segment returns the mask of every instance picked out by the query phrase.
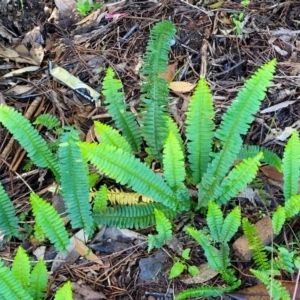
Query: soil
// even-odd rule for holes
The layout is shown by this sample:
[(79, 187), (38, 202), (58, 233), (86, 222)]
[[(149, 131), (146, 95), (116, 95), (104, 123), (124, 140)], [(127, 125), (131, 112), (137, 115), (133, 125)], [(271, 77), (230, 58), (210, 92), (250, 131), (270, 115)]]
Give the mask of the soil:
[[(250, 77), (258, 67), (274, 58), (278, 61), (276, 72), (273, 82), (261, 107), (261, 111), (274, 105), (289, 101), (295, 101), (270, 112), (257, 114), (249, 132), (243, 139), (246, 144), (264, 146), (281, 156), (286, 142), (275, 138), (288, 127), (298, 128), (300, 106), (298, 101), (300, 94), (300, 5), (298, 0), (284, 1), (266, 1), (252, 0), (248, 6), (241, 5), (241, 0), (220, 2), (215, 6), (206, 2), (173, 0), (157, 1), (133, 1), (105, 2), (101, 8), (83, 17), (75, 9), (63, 14), (54, 13), (59, 1), (23, 0), (23, 8), (19, 1), (0, 1), (0, 49), (5, 46), (7, 57), (0, 50), (0, 102), (15, 108), (32, 120), (42, 113), (49, 113), (58, 117), (64, 125), (72, 125), (82, 132), (82, 138), (89, 136), (93, 120), (111, 122), (103, 105), (98, 107), (66, 86), (53, 80), (49, 73), (48, 61), (53, 61), (99, 92), (106, 68), (112, 66), (124, 85), (125, 99), (133, 111), (139, 103), (141, 77), (138, 72), (149, 36), (149, 28), (161, 20), (171, 20), (177, 28), (176, 39), (169, 56), (169, 64), (178, 63), (175, 80), (196, 83), (201, 75), (205, 75), (214, 96), (217, 124), (246, 79)], [(156, 255), (159, 250), (148, 253), (146, 248), (136, 247), (126, 241), (127, 248), (93, 251), (105, 262), (102, 267), (81, 257), (52, 272), (48, 299), (53, 299), (53, 292), (67, 280), (71, 280), (77, 287), (75, 299), (172, 299), (173, 295), (192, 285), (187, 285), (180, 280), (184, 277), (168, 281), (168, 273), (176, 255), (173, 248), (166, 246), (163, 270), (152, 280), (140, 281), (140, 260)], [(24, 152), (3, 127), (0, 127), (0, 180), (13, 202), (19, 214), (29, 213), (24, 220), (24, 241), (13, 239), (4, 244), (0, 256), (7, 260), (12, 259), (16, 248), (22, 245), (30, 256), (41, 246), (45, 246), (49, 269), (53, 258), (53, 250), (48, 242), (40, 243), (30, 238), (28, 234), (32, 220), (28, 198), (30, 192), (29, 187), (45, 199), (52, 201), (53, 195), (48, 190), (55, 179), (43, 170), (32, 167), (29, 171), (23, 168), (29, 162)], [(266, 193), (267, 201), (251, 201), (245, 198), (235, 198), (223, 211), (229, 210), (236, 205), (240, 205), (244, 216), (254, 223), (260, 219), (262, 214), (269, 215), (283, 199), (281, 183), (275, 184), (271, 176), (260, 170), (258, 178)], [(202, 251), (181, 229), (189, 221), (187, 216), (181, 216), (174, 220), (175, 236), (183, 247), (192, 247), (192, 264), (198, 266), (206, 261)], [(191, 93), (171, 92), (172, 113), (177, 123), (182, 124), (187, 103)], [(253, 262), (243, 262), (232, 253), (231, 259), (243, 287), (255, 284), (254, 278), (248, 275)], [(8, 77), (1, 77), (9, 72), (32, 65), (39, 66), (37, 70)], [(241, 12), (244, 14), (242, 20), (242, 34), (238, 35), (231, 18)], [(286, 235), (277, 237), (275, 243), (292, 242), (296, 237), (287, 230)], [(199, 213), (192, 217), (199, 228), (205, 227), (205, 216)], [(223, 284), (221, 277), (215, 276), (204, 284), (210, 286)], [(44, 128), (38, 128), (46, 139), (51, 139)], [(290, 224), (296, 235), (298, 228), (296, 220)], [(8, 55), (17, 50), (19, 58), (14, 60)], [(144, 234), (153, 232), (153, 227), (138, 231)], [(27, 48), (27, 53), (20, 51), (20, 44)], [(10, 91), (16, 84), (20, 90)], [(107, 13), (114, 13), (110, 19)], [(83, 296), (79, 290), (86, 291)]]

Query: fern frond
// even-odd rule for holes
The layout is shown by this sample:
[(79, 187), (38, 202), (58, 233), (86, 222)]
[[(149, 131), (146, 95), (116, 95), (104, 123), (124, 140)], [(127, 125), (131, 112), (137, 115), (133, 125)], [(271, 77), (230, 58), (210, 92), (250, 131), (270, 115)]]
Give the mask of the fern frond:
[(285, 204), (285, 214), (287, 219), (289, 219), (295, 216), (299, 213), (300, 209), (300, 194), (293, 196), (286, 201)]
[(72, 289), (72, 287), (71, 282), (68, 281), (56, 292), (54, 300), (73, 300)]
[(106, 208), (107, 208), (108, 194), (108, 190), (106, 185), (105, 184), (101, 186), (95, 197), (94, 202), (93, 208), (93, 212), (97, 212), (97, 211), (101, 212), (105, 212)]
[(226, 176), (221, 184), (221, 194), (215, 202), (219, 204), (224, 204), (228, 201), (235, 196), (246, 187), (248, 183), (252, 181), (256, 176), (262, 155), (262, 153), (260, 153), (253, 158), (245, 159), (231, 170), (227, 177)]
[(62, 220), (59, 216), (55, 209), (48, 203), (37, 195), (33, 193), (30, 196), (30, 202), (32, 206), (34, 216), (36, 221), (43, 230), (50, 240), (55, 246), (57, 250), (64, 251), (69, 244), (69, 240), (67, 231), (66, 231)]
[(294, 261), (298, 259), (298, 255), (297, 250), (294, 250), (290, 252), (289, 250), (283, 247), (278, 247), (278, 253), (277, 251), (278, 257), (277, 263), (279, 267), (279, 268), (288, 272), (292, 274), (295, 272), (296, 267)]
[(135, 204), (131, 206), (121, 206), (107, 207), (105, 212), (94, 211), (94, 220), (97, 224), (102, 225), (106, 225), (114, 227), (127, 228), (133, 228), (137, 229), (146, 227), (155, 224), (154, 211), (155, 208), (163, 212), (167, 218), (171, 218), (175, 217), (175, 212), (164, 206), (160, 204), (156, 203), (150, 203), (146, 204)]
[(60, 145), (58, 153), (60, 158), (59, 163), (61, 178), (62, 193), (66, 204), (66, 210), (71, 221), (72, 228), (82, 228), (88, 232), (92, 226), (93, 222), (91, 208), (89, 201), (88, 167), (82, 156), (78, 145), (79, 139), (77, 130), (71, 129), (71, 131), (63, 133), (60, 139)]
[(148, 235), (148, 252), (150, 252), (154, 247), (157, 248), (161, 248), (164, 244), (167, 241), (171, 239), (172, 235), (172, 227), (170, 222), (165, 216), (162, 211), (155, 209), (154, 208), (154, 212), (156, 227), (156, 229), (158, 233), (157, 235), (151, 235), (153, 234)]
[(97, 136), (98, 136), (100, 143), (102, 143), (113, 146), (117, 148), (120, 148), (129, 153), (133, 152), (132, 151), (131, 146), (123, 136), (119, 134), (117, 130), (110, 126), (99, 122), (100, 121), (95, 121), (94, 124)]
[(181, 150), (180, 143), (172, 132), (170, 132), (164, 146), (163, 157), (164, 178), (168, 184), (174, 191), (186, 189), (183, 181), (185, 178), (184, 154)]
[(289, 300), (291, 299), (289, 294), (285, 287), (282, 285), (280, 281), (273, 279), (275, 278), (270, 277), (269, 272), (259, 270), (255, 270), (251, 269), (250, 270), (266, 287), (271, 298), (271, 299), (276, 300)]
[(48, 279), (47, 269), (44, 261), (40, 259), (34, 267), (30, 275), (30, 283), (28, 291), (32, 298), (36, 300), (44, 299), (46, 295), (46, 291), (47, 287)]
[(205, 79), (201, 78), (198, 83), (195, 91), (192, 97), (191, 97), (188, 110), (186, 114), (187, 118), (186, 119), (186, 136), (188, 140), (187, 147), (189, 153), (188, 158), (192, 172), (192, 180), (194, 184), (198, 184), (200, 181), (202, 176), (206, 170), (209, 162), (210, 162), (210, 153), (212, 149), (212, 144), (214, 133), (214, 124), (213, 120), (214, 116), (213, 100), (207, 83)]
[(153, 202), (153, 199), (148, 197), (143, 196), (143, 195), (138, 193), (122, 192), (116, 189), (112, 190), (108, 190), (107, 193), (108, 199), (112, 205), (131, 205), (141, 203), (148, 203)]
[(103, 144), (98, 145), (80, 142), (80, 147), (85, 156), (90, 160), (92, 164), (107, 176), (124, 185), (130, 187), (137, 192), (142, 194), (159, 202), (170, 208), (175, 208), (177, 204), (177, 199), (173, 196), (173, 192), (160, 176), (156, 174), (148, 167), (132, 155), (114, 147)]
[(12, 203), (0, 182), (0, 208), (1, 206), (0, 213), (0, 230), (1, 230), (6, 234), (4, 235), (13, 236), (18, 236), (19, 232), (18, 231), (18, 223), (19, 221), (16, 215), (15, 209)]
[(167, 116), (166, 119), (167, 132), (169, 133), (172, 132), (175, 136), (180, 146), (182, 153), (185, 153), (185, 147), (184, 147), (181, 135), (179, 131), (179, 129), (175, 121), (169, 116)]
[(223, 214), (221, 210), (218, 205), (215, 202), (211, 201), (208, 203), (208, 207), (207, 218), (206, 218), (210, 233), (215, 241), (220, 242), (222, 239), (222, 235), (221, 235), (223, 223)]
[(220, 256), (219, 255), (219, 251), (214, 247), (210, 244), (209, 240), (205, 234), (201, 230), (197, 230), (191, 227), (186, 227), (186, 232), (195, 239), (198, 243), (204, 250), (209, 266), (213, 269), (219, 272), (224, 270), (223, 267), (223, 263)]
[(279, 172), (282, 172), (282, 162), (279, 156), (275, 153), (263, 147), (258, 146), (254, 145), (243, 145), (240, 151), (237, 155), (237, 159), (241, 160), (256, 156), (257, 154), (261, 152), (263, 153), (263, 158), (262, 156), (261, 161), (276, 168)]
[(195, 288), (187, 289), (175, 296), (175, 300), (179, 300), (188, 299), (195, 297), (205, 297), (203, 296), (210, 297), (218, 297), (225, 293), (228, 293), (236, 289), (240, 286), (241, 282), (239, 281), (233, 285), (228, 287), (223, 288), (208, 286), (210, 287), (199, 287)]
[(4, 266), (3, 265), (2, 261), (0, 261), (0, 297), (1, 295), (4, 299), (17, 300), (34, 300), (22, 286), (20, 282), (16, 279), (10, 269)]
[(158, 73), (163, 73), (167, 71), (168, 54), (170, 47), (170, 43), (176, 31), (175, 26), (169, 20), (157, 23), (150, 32), (149, 40), (146, 48), (146, 52), (143, 59), (144, 63), (141, 70), (141, 74), (144, 78), (141, 88), (142, 96), (141, 94), (140, 118), (142, 134), (146, 142), (150, 149), (150, 155), (159, 160), (161, 159), (160, 152), (168, 135), (166, 123), (168, 96), (169, 93), (166, 80), (164, 78), (158, 77)]
[(37, 130), (31, 125), (31, 123), (18, 112), (15, 110), (7, 106), (0, 104), (0, 121), (8, 130), (27, 152), (29, 157), (37, 166), (42, 167), (47, 167), (51, 169), (57, 180), (59, 179), (59, 172), (58, 167), (57, 160), (51, 152), (48, 147), (45, 140), (41, 137)]
[(274, 234), (278, 235), (282, 228), (285, 222), (286, 218), (285, 211), (284, 207), (283, 207), (279, 205), (273, 215), (272, 220), (272, 226), (274, 233)]
[(300, 143), (299, 136), (297, 130), (295, 130), (288, 141), (284, 151), (283, 158), (283, 169), (284, 185), (283, 189), (284, 193), (285, 200), (290, 199), (290, 198), (298, 193), (298, 183), (300, 171)]
[(114, 78), (114, 73), (112, 68), (108, 68), (105, 76), (103, 82), (103, 88), (102, 92), (105, 97), (105, 103), (109, 114), (114, 121), (117, 128), (121, 130), (124, 136), (127, 140), (131, 147), (132, 151), (139, 152), (142, 141), (140, 130), (134, 115), (130, 112), (126, 111), (126, 106), (123, 102), (125, 97), (123, 92), (118, 91), (122, 88), (122, 84), (120, 80)]
[(34, 125), (38, 125), (41, 124), (47, 128), (49, 130), (54, 129), (52, 128), (59, 127), (61, 123), (61, 122), (56, 116), (47, 113), (39, 115), (33, 123)]
[(15, 256), (14, 260), (12, 264), (11, 271), (14, 276), (21, 284), (25, 291), (28, 287), (30, 280), (30, 264), (28, 256), (25, 251), (22, 247), (19, 247)]
[(245, 217), (242, 222), (242, 224), (243, 230), (247, 240), (249, 243), (249, 247), (253, 252), (253, 257), (254, 261), (260, 270), (266, 270), (270, 269), (269, 260), (268, 260), (266, 252), (260, 238), (258, 234), (257, 228), (252, 224), (251, 224)]
[(266, 88), (269, 86), (272, 79), (275, 68), (276, 60), (272, 60), (257, 70), (251, 78), (246, 81), (244, 86), (237, 96), (227, 111), (222, 117), (220, 128), (215, 132), (215, 137), (222, 141), (222, 149), (208, 166), (207, 171), (203, 176), (199, 189), (199, 199), (198, 199), (200, 206), (206, 206), (209, 200), (213, 200), (220, 195), (220, 180), (223, 179), (236, 158), (240, 150), (243, 143), (241, 137), (242, 134), (246, 134), (253, 119), (253, 115), (259, 108), (260, 103), (264, 99), (266, 92)]
[(237, 206), (227, 215), (223, 223), (221, 234), (221, 238), (220, 242), (225, 243), (229, 242), (230, 240), (233, 236), (238, 230), (238, 229), (241, 224), (241, 211), (239, 206)]

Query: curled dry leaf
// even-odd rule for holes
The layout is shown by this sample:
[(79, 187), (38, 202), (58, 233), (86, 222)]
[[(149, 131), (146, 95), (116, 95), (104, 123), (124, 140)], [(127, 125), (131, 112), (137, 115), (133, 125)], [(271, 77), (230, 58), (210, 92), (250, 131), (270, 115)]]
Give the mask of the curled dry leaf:
[(169, 88), (170, 89), (175, 92), (182, 93), (186, 93), (190, 92), (195, 88), (196, 84), (192, 84), (188, 82), (180, 81), (174, 81), (170, 83)]

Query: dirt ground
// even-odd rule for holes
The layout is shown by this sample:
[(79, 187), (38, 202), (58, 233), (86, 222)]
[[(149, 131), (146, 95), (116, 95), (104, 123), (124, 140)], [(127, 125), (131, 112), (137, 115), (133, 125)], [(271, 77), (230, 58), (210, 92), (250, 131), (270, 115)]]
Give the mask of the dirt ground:
[[(286, 139), (282, 137), (290, 127), (299, 129), (300, 65), (300, 4), (298, 0), (286, 1), (268, 1), (252, 0), (248, 6), (241, 5), (241, 1), (221, 1), (215, 5), (212, 1), (183, 1), (177, 0), (155, 1), (117, 1), (104, 3), (101, 9), (91, 12), (85, 17), (73, 10), (60, 13), (55, 11), (60, 1), (44, 0), (24, 0), (23, 9), (20, 2), (0, 0), (0, 102), (15, 108), (32, 120), (42, 113), (54, 114), (66, 125), (74, 125), (86, 138), (94, 120), (110, 122), (104, 106), (98, 107), (66, 86), (53, 80), (49, 73), (48, 60), (65, 69), (99, 92), (106, 68), (111, 65), (123, 83), (127, 101), (133, 109), (139, 104), (140, 83), (139, 70), (149, 35), (149, 29), (162, 20), (171, 20), (177, 28), (176, 37), (169, 56), (169, 64), (176, 68), (176, 80), (195, 84), (201, 75), (205, 75), (214, 96), (217, 123), (245, 81), (258, 67), (274, 58), (278, 61), (275, 78), (249, 132), (244, 138), (245, 144), (265, 146), (281, 156)], [(51, 273), (48, 299), (52, 299), (53, 292), (68, 279), (74, 283), (75, 299), (173, 299), (173, 294), (192, 286), (183, 282), (184, 276), (168, 281), (168, 271), (177, 255), (172, 247), (165, 247), (162, 256), (163, 268), (153, 280), (141, 280), (141, 260), (156, 255), (159, 251), (148, 253), (146, 248), (138, 247), (130, 242), (125, 241), (119, 248), (92, 248), (95, 254), (102, 258), (103, 266), (80, 257)], [(0, 127), (0, 180), (13, 201), (19, 215), (30, 211), (28, 196), (30, 191), (24, 181), (37, 193), (45, 199), (52, 201), (53, 195), (48, 190), (54, 179), (42, 170), (34, 168), (25, 171), (24, 167), (28, 160), (24, 152), (3, 127)], [(282, 201), (282, 182), (271, 172), (261, 169), (258, 177), (266, 193), (266, 203), (255, 195), (255, 199), (237, 198), (233, 205), (241, 205), (243, 216), (247, 216), (252, 223), (273, 210), (276, 205)], [(46, 246), (45, 256), (50, 269), (56, 252), (47, 243), (42, 244), (26, 236), (23, 241), (14, 239), (4, 245), (0, 256), (4, 259), (12, 259), (16, 248), (21, 244), (31, 256), (38, 247)], [(176, 226), (175, 236), (184, 248), (192, 247), (192, 264), (199, 265), (206, 261), (203, 253), (194, 241), (186, 237), (182, 231), (187, 217), (182, 216), (173, 221)], [(191, 93), (170, 92), (170, 108), (177, 123), (181, 125)], [(232, 253), (232, 260), (244, 288), (255, 284), (254, 278), (248, 275), (251, 262), (242, 262)], [(221, 277), (216, 276), (207, 281), (205, 285), (222, 285)], [(285, 236), (277, 236), (276, 243), (293, 240), (288, 230)], [(36, 68), (6, 77), (9, 72), (31, 66)], [(23, 221), (25, 231), (30, 229), (30, 213)], [(232, 17), (237, 18), (243, 12), (239, 28), (235, 28)], [(195, 223), (203, 225), (204, 215), (194, 215)], [(138, 232), (145, 235), (154, 228), (147, 228)], [(293, 231), (297, 232), (297, 222), (293, 221)], [(41, 128), (41, 133), (48, 139), (47, 133)]]

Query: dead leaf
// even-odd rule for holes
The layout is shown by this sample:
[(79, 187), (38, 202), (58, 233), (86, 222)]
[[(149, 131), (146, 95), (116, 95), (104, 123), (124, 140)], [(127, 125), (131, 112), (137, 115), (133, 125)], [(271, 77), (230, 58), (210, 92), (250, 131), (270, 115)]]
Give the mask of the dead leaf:
[(15, 86), (5, 91), (4, 95), (11, 96), (13, 97), (14, 96), (22, 95), (28, 92), (33, 89), (33, 87), (29, 85), (15, 85)]
[(103, 263), (100, 258), (93, 253), (90, 248), (87, 247), (83, 242), (78, 239), (74, 238), (75, 242), (75, 248), (82, 257), (84, 257), (89, 260), (101, 264), (99, 265), (103, 265)]
[(267, 177), (271, 179), (279, 181), (283, 181), (283, 174), (278, 171), (275, 167), (268, 165), (264, 166), (259, 168), (262, 173)]
[(225, 0), (220, 0), (215, 3), (207, 6), (210, 7), (208, 8), (215, 9), (221, 7), (224, 1)]
[(189, 278), (181, 280), (183, 282), (186, 284), (199, 284), (207, 281), (213, 278), (218, 275), (218, 272), (210, 268), (209, 264), (207, 263), (199, 265), (199, 269), (200, 273), (198, 275), (191, 277), (193, 276), (189, 276)]
[(171, 82), (176, 72), (177, 67), (178, 63), (177, 61), (173, 63), (168, 66), (168, 71), (165, 73), (158, 73), (159, 77), (166, 79), (167, 82)]
[(74, 9), (76, 9), (77, 5), (76, 1), (74, 0), (54, 0), (56, 6), (60, 13), (63, 13), (70, 12)]
[(37, 70), (40, 68), (37, 66), (28, 66), (30, 67), (26, 67), (16, 70), (15, 70), (4, 75), (3, 78), (11, 77), (14, 76), (22, 74), (28, 72), (32, 72)]
[(297, 101), (285, 101), (283, 102), (282, 102), (273, 106), (267, 108), (259, 112), (263, 114), (265, 113), (268, 113), (276, 111), (282, 108), (284, 108), (296, 102)]
[(180, 81), (174, 81), (170, 83), (169, 88), (170, 89), (175, 92), (182, 93), (187, 93), (191, 91), (195, 88), (196, 84), (192, 84), (188, 82)]
[(107, 299), (103, 293), (101, 292), (97, 292), (93, 290), (89, 286), (85, 285), (84, 284), (80, 285), (76, 283), (72, 283), (72, 291), (76, 294), (78, 294), (82, 296), (84, 300), (104, 299)]

